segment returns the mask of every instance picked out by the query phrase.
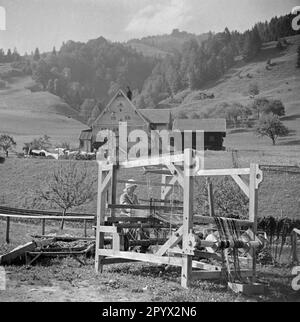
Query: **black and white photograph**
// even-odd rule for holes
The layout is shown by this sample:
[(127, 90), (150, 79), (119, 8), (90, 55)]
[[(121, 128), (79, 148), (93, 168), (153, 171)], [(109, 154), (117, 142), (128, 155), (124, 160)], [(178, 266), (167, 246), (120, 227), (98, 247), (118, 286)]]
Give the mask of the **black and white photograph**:
[(0, 302), (98, 302), (97, 318), (116, 317), (127, 319), (169, 317), (199, 318), (201, 302), (300, 302), (300, 0), (0, 0)]

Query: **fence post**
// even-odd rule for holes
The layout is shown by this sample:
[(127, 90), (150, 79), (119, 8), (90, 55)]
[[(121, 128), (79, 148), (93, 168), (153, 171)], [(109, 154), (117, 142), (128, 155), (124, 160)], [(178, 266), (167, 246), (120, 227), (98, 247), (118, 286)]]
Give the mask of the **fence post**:
[(84, 223), (84, 236), (86, 239), (87, 235), (87, 221), (85, 218)]
[(8, 215), (7, 219), (6, 232), (6, 243), (10, 243), (10, 237), (9, 239), (10, 231), (10, 218)]
[(42, 235), (45, 235), (45, 224), (46, 220), (44, 219), (42, 219)]

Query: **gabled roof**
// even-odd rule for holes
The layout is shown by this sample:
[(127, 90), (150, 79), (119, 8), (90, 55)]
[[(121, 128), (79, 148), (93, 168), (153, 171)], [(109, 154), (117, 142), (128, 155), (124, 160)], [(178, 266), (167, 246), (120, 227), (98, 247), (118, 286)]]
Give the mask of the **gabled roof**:
[(139, 109), (139, 111), (150, 123), (159, 124), (167, 124), (170, 122), (171, 114), (171, 110), (169, 109)]
[(110, 106), (117, 97), (122, 96), (126, 99), (129, 104), (133, 109), (141, 118), (148, 126), (149, 121), (139, 112), (142, 110), (137, 109), (134, 104), (130, 101), (125, 93), (120, 89), (119, 89), (109, 102), (102, 112), (100, 114), (93, 123), (93, 124), (97, 122), (109, 108)]
[(92, 138), (92, 130), (90, 129), (86, 130), (83, 130), (80, 135), (79, 139), (82, 140), (91, 140)]
[(218, 119), (176, 119), (173, 124), (173, 130), (177, 129), (181, 131), (186, 130), (202, 130), (206, 132), (219, 132), (226, 133), (226, 119), (220, 119), (222, 118)]

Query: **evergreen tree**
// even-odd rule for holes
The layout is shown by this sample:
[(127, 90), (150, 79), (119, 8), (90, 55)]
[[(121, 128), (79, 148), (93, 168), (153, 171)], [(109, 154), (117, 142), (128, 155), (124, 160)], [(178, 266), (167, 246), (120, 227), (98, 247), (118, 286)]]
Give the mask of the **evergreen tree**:
[(0, 49), (0, 63), (1, 63), (5, 62), (5, 54), (3, 50), (4, 49)]
[(5, 61), (6, 59), (6, 62), (12, 62), (12, 54), (11, 49), (8, 49), (7, 52), (6, 57)]
[(41, 57), (40, 58), (40, 53), (38, 48), (36, 48), (33, 56), (34, 61), (39, 61)]

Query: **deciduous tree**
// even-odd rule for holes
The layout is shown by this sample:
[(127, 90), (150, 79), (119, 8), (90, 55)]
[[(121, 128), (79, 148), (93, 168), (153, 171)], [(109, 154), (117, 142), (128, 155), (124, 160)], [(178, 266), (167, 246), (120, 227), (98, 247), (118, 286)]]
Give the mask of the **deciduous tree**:
[(269, 137), (272, 141), (273, 145), (275, 145), (278, 138), (279, 137), (287, 136), (289, 132), (288, 128), (281, 122), (278, 116), (274, 115), (263, 115), (258, 122), (256, 126), (256, 133), (260, 136), (265, 137), (263, 136)]
[[(65, 217), (67, 212), (72, 208), (81, 206), (93, 200), (96, 195), (96, 189), (95, 184), (96, 180), (94, 176), (91, 175), (83, 164), (79, 162), (70, 161), (67, 165), (65, 164), (55, 169), (44, 186), (41, 186), (34, 201), (34, 203), (41, 206), (46, 204), (49, 207), (59, 207), (62, 211), (62, 216)], [(61, 222), (60, 229), (64, 229), (64, 218)]]
[(17, 145), (13, 137), (6, 134), (2, 134), (0, 137), (0, 148), (4, 151), (6, 155), (8, 155), (8, 151)]

